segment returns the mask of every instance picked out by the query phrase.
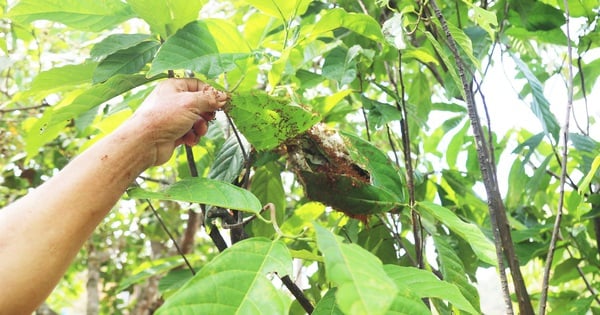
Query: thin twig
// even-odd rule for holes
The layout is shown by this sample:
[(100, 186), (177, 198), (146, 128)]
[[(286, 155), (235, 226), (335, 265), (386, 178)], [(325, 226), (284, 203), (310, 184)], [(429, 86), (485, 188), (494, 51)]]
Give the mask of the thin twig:
[(567, 166), (569, 135), (569, 130), (570, 116), (573, 105), (573, 65), (572, 50), (570, 32), (570, 22), (568, 1), (564, 0), (565, 12), (565, 18), (567, 41), (568, 70), (567, 87), (567, 101), (564, 126), (562, 132), (563, 144), (561, 170), (558, 207), (547, 256), (544, 271), (539, 304), (539, 315), (544, 315), (546, 312), (547, 297), (549, 286), (549, 279), (555, 251), (560, 232), (560, 226), (562, 218), (565, 194), (565, 186), (567, 174)]
[(38, 109), (46, 107), (49, 107), (50, 105), (44, 102), (42, 102), (42, 103), (38, 105), (22, 107), (14, 108), (8, 108), (0, 109), (0, 114), (5, 113), (7, 113), (17, 111), (24, 111)]
[(145, 199), (149, 207), (158, 221), (162, 228), (171, 240), (173, 242), (174, 246), (179, 254), (182, 258), (192, 274), (193, 275), (197, 274), (196, 273), (195, 269), (194, 269), (181, 249), (178, 243), (172, 234), (169, 230), (166, 225), (149, 199)]

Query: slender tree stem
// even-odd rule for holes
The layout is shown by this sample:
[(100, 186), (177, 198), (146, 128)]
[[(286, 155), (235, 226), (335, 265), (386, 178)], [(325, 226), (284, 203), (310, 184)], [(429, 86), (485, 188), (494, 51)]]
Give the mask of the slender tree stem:
[(464, 92), (477, 149), (477, 155), (484, 185), (487, 193), (491, 224), (494, 237), (501, 281), (506, 306), (508, 314), (513, 314), (511, 299), (503, 264), (504, 257), (506, 257), (512, 276), (519, 307), (520, 314), (525, 315), (534, 314), (532, 305), (520, 270), (520, 266), (514, 248), (510, 231), (510, 227), (500, 193), (495, 172), (495, 167), (490, 156), (489, 143), (485, 137), (477, 111), (471, 86), (471, 80), (467, 79), (465, 72), (466, 67), (459, 53), (456, 42), (449, 30), (448, 24), (435, 0), (430, 0), (429, 2), (444, 31), (448, 45), (455, 59)]
[(567, 104), (565, 114), (565, 119), (564, 126), (562, 130), (563, 145), (559, 192), (559, 198), (556, 216), (548, 251), (544, 271), (539, 306), (539, 315), (544, 315), (546, 312), (547, 297), (549, 286), (549, 279), (555, 252), (557, 242), (559, 238), (564, 202), (567, 173), (567, 165), (568, 151), (570, 115), (573, 105), (573, 63), (571, 41), (570, 35), (569, 10), (568, 1), (564, 0), (566, 24), (568, 65), (567, 68), (568, 73), (567, 84)]

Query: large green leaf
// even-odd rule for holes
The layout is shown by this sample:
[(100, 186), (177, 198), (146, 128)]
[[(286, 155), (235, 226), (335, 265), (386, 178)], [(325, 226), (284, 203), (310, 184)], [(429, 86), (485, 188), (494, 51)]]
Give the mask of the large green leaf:
[(305, 131), (318, 122), (318, 117), (299, 105), (292, 104), (289, 100), (284, 98), (271, 96), (261, 91), (252, 91), (254, 92), (235, 93), (231, 96), (230, 105), (228, 109), (230, 115), (238, 128), (244, 135), (249, 142), (258, 150), (266, 150), (274, 148), (286, 140), (296, 136)]
[(41, 100), (50, 94), (65, 91), (70, 91), (74, 89), (91, 83), (93, 73), (98, 64), (94, 62), (86, 62), (86, 63), (75, 65), (69, 65), (53, 68), (38, 74), (33, 80), (29, 89), (16, 96), (16, 100), (28, 97), (33, 97), (37, 100)]
[(103, 82), (118, 74), (134, 74), (144, 68), (147, 63), (153, 60), (154, 56), (160, 45), (158, 41), (144, 41), (136, 45), (116, 52), (108, 56), (100, 62), (93, 75), (93, 83)]
[(385, 41), (380, 25), (374, 18), (366, 14), (358, 13), (348, 12), (340, 8), (336, 8), (327, 11), (317, 23), (308, 39), (312, 40), (325, 33), (341, 28), (345, 28), (365, 37), (380, 43)]
[(476, 225), (462, 221), (455, 213), (446, 208), (428, 201), (423, 201), (418, 204), (419, 211), (425, 212), (434, 217), (447, 227), (466, 241), (471, 247), (479, 259), (492, 265), (497, 265), (495, 250), (493, 243), (484, 235), (477, 225)]
[(90, 52), (90, 57), (97, 59), (101, 59), (118, 51), (126, 49), (137, 45), (142, 42), (151, 38), (151, 36), (147, 34), (111, 34), (93, 46)]
[(144, 190), (140, 188), (134, 188), (128, 191), (130, 197), (140, 199), (148, 199), (171, 200), (188, 202), (192, 202), (255, 213), (259, 213), (262, 208), (260, 201), (249, 191), (238, 187), (231, 184), (206, 178), (197, 177), (184, 179), (171, 185), (159, 192), (153, 192)]
[(338, 288), (330, 288), (327, 292), (319, 301), (315, 307), (311, 315), (344, 315), (344, 314), (337, 305), (335, 295)]
[(243, 148), (238, 141), (237, 137), (235, 135), (231, 135), (220, 148), (216, 155), (212, 166), (207, 177), (209, 178), (226, 182), (233, 183), (240, 175), (245, 164), (243, 152), (242, 149), (249, 153), (250, 146), (243, 136), (241, 137)]
[(444, 281), (451, 283), (457, 286), (462, 294), (470, 303), (472, 307), (479, 311), (480, 309), (480, 301), (478, 291), (468, 280), (464, 266), (457, 254), (450, 246), (446, 240), (442, 237), (434, 235), (433, 238), (438, 257), (440, 268)]
[(34, 0), (21, 0), (9, 11), (8, 16), (14, 20), (24, 23), (29, 23), (38, 20), (48, 20), (65, 24), (70, 27), (85, 31), (96, 32), (111, 28), (120, 23), (133, 17), (133, 12), (127, 4), (119, 0), (108, 0), (100, 1), (88, 0), (84, 1), (80, 0), (46, 0), (42, 1)]
[(375, 314), (386, 314), (398, 291), (393, 281), (387, 276), (379, 259), (364, 249), (354, 244), (344, 244), (340, 237), (336, 236), (328, 230), (314, 223), (317, 237), (317, 246), (324, 257), (327, 279), (335, 284), (338, 288), (336, 294), (337, 306), (346, 314), (352, 315)]
[(305, 13), (308, 7), (312, 0), (289, 0), (285, 1), (269, 0), (245, 0), (266, 14), (273, 17), (282, 19), (285, 21), (290, 21), (293, 17), (301, 15)]
[(532, 97), (531, 110), (539, 120), (546, 134), (551, 135), (554, 139), (558, 139), (558, 135), (560, 128), (556, 118), (550, 110), (550, 104), (544, 95), (543, 85), (524, 62), (520, 58), (513, 54), (511, 55), (519, 71), (523, 74), (531, 88)]
[(247, 57), (249, 53), (234, 53), (220, 52), (218, 46), (205, 21), (196, 21), (188, 24), (166, 40), (158, 52), (154, 60), (148, 73), (149, 77), (168, 70), (174, 70), (185, 69), (198, 72), (210, 78), (216, 77), (224, 72), (237, 68), (236, 61)]
[(395, 265), (384, 265), (384, 269), (388, 276), (393, 279), (398, 287), (408, 290), (414, 293), (420, 298), (437, 298), (448, 301), (458, 308), (473, 314), (479, 313), (462, 294), (456, 285), (438, 279), (432, 272), (412, 267), (406, 267)]
[(398, 202), (406, 202), (406, 191), (404, 182), (401, 177), (399, 171), (391, 161), (386, 154), (374, 145), (355, 135), (348, 133), (342, 134), (350, 143), (348, 150), (352, 159), (359, 164), (365, 167), (371, 177), (372, 185), (377, 187), (384, 188), (395, 196)]
[(206, 265), (188, 282), (184, 286), (165, 301), (156, 314), (250, 314), (287, 314), (291, 300), (283, 291), (276, 288), (267, 275), (276, 272), (279, 276), (290, 275), (292, 271), (292, 260), (288, 250), (282, 241), (273, 241), (262, 238), (252, 238), (237, 243), (222, 253)]
[(166, 39), (182, 27), (190, 22), (198, 19), (200, 9), (208, 0), (196, 0), (192, 1), (184, 0), (165, 0), (161, 1), (147, 0), (128, 0), (128, 2), (139, 17), (146, 21), (154, 32), (160, 34), (161, 37)]

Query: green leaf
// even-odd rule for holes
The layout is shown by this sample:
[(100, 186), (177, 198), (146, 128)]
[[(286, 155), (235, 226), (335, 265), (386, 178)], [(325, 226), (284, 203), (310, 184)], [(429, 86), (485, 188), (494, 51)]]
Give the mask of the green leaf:
[(181, 180), (159, 192), (152, 192), (144, 190), (140, 188), (134, 188), (128, 191), (129, 197), (140, 199), (150, 199), (169, 200), (198, 203), (216, 206), (224, 208), (245, 211), (255, 213), (259, 213), (262, 208), (260, 201), (249, 191), (225, 182), (197, 177), (199, 178), (189, 178)]
[(387, 275), (380, 260), (364, 249), (354, 244), (343, 244), (340, 238), (318, 224), (314, 224), (317, 237), (317, 246), (324, 257), (327, 279), (337, 285), (336, 299), (337, 305), (345, 314), (353, 315), (371, 314), (386, 314), (398, 291), (395, 284)]
[(528, 31), (549, 30), (558, 28), (565, 24), (565, 18), (562, 11), (550, 5), (540, 1), (528, 0), (510, 0), (511, 8), (519, 13), (520, 17), (520, 21)]
[(420, 298), (438, 298), (452, 303), (455, 307), (473, 314), (478, 313), (455, 285), (438, 279), (435, 275), (428, 271), (419, 269), (412, 267), (406, 267), (395, 265), (384, 265), (384, 269), (388, 276), (393, 279), (398, 287), (408, 290), (414, 293)]
[(37, 100), (41, 100), (50, 94), (65, 91), (70, 91), (74, 89), (91, 83), (92, 75), (98, 64), (94, 62), (86, 62), (86, 63), (75, 65), (69, 65), (53, 68), (40, 73), (33, 79), (30, 89), (16, 96), (16, 100), (20, 100), (29, 97), (33, 97)]
[(122, 50), (138, 45), (138, 44), (151, 38), (151, 36), (147, 34), (111, 34), (93, 46), (90, 52), (90, 57), (99, 60), (120, 50)]
[(292, 104), (289, 100), (284, 98), (271, 96), (261, 91), (255, 91), (251, 92), (235, 93), (231, 96), (229, 114), (238, 128), (244, 135), (249, 142), (258, 150), (268, 150), (274, 148), (286, 140), (296, 136), (305, 131), (318, 122), (318, 117), (299, 105)]
[(103, 103), (132, 89), (161, 78), (165, 76), (159, 76), (147, 78), (142, 75), (124, 75), (120, 74), (112, 77), (104, 83), (95, 85), (82, 93), (78, 96), (69, 104), (53, 110), (49, 125), (64, 124), (69, 120), (75, 118), (89, 110)]
[(600, 155), (599, 155), (594, 158), (594, 159), (591, 165), (590, 171), (588, 172), (584, 178), (579, 186), (579, 187), (578, 191), (583, 194), (583, 192), (589, 189), (589, 186), (593, 178), (595, 177), (598, 170), (600, 166)]
[(291, 300), (283, 291), (276, 288), (267, 275), (275, 272), (280, 276), (289, 275), (292, 271), (292, 259), (284, 243), (280, 241), (273, 241), (262, 238), (250, 238), (237, 243), (219, 255), (205, 266), (188, 282), (178, 291), (168, 298), (155, 314), (266, 314), (287, 314)]
[(249, 153), (250, 146), (247, 141), (242, 136), (242, 143), (244, 148), (241, 147), (236, 136), (232, 134), (225, 142), (217, 153), (212, 166), (208, 174), (208, 178), (231, 183), (240, 176), (245, 163), (242, 149)]
[(369, 123), (373, 125), (377, 129), (382, 127), (391, 122), (396, 121), (400, 121), (402, 118), (402, 114), (400, 110), (393, 105), (377, 101), (369, 98), (361, 94), (361, 100), (364, 108), (368, 110), (368, 119)]
[(196, 21), (188, 24), (166, 40), (158, 52), (147, 75), (152, 76), (170, 70), (174, 70), (185, 69), (201, 73), (209, 78), (213, 78), (225, 72), (235, 69), (237, 66), (235, 62), (248, 56), (248, 53), (220, 53), (214, 37), (210, 32), (206, 22), (202, 21)]
[(511, 53), (511, 55), (518, 69), (526, 78), (531, 89), (532, 97), (531, 110), (539, 120), (541, 123), (544, 131), (547, 135), (551, 135), (555, 140), (558, 139), (558, 135), (560, 128), (555, 116), (554, 116), (550, 110), (550, 104), (544, 95), (543, 85), (524, 62), (517, 56)]
[(144, 68), (147, 63), (153, 60), (154, 56), (160, 45), (160, 43), (156, 41), (144, 41), (136, 45), (116, 52), (108, 56), (100, 62), (93, 75), (93, 83), (103, 82), (118, 74), (134, 74)]
[(317, 304), (314, 309), (311, 315), (344, 315), (345, 313), (337, 306), (336, 301), (335, 295), (338, 288), (330, 288)]
[(193, 1), (183, 0), (166, 0), (162, 1), (144, 0), (128, 0), (128, 2), (139, 17), (146, 21), (154, 32), (159, 34), (164, 39), (166, 39), (189, 22), (197, 20), (199, 15), (200, 10), (207, 0), (197, 0)]
[[(173, 256), (171, 257), (163, 258), (150, 261), (146, 261), (137, 266), (132, 272), (132, 275), (122, 280), (117, 287), (117, 292), (123, 291), (133, 284), (140, 283), (153, 276), (161, 275), (176, 267), (184, 265), (184, 259), (180, 256)], [(202, 255), (186, 255), (186, 257), (189, 261), (194, 262), (202, 260)], [(186, 270), (187, 274), (191, 274), (190, 270)]]
[[(462, 82), (456, 70), (455, 65), (456, 67), (456, 62), (451, 62), (450, 58), (444, 52), (440, 44), (434, 36), (429, 32), (425, 32), (427, 39), (432, 45), (438, 53), (439, 56), (447, 67), (449, 75), (450, 75), (456, 87), (462, 87)], [(466, 100), (465, 92), (462, 88), (459, 88), (461, 96)]]
[(380, 25), (374, 18), (366, 14), (358, 13), (348, 12), (341, 8), (327, 10), (327, 11), (317, 23), (312, 31), (311, 35), (307, 37), (308, 40), (312, 40), (325, 33), (333, 31), (340, 28), (345, 28), (358, 34), (382, 44), (385, 40)]
[(386, 154), (374, 145), (355, 135), (348, 133), (343, 133), (344, 138), (352, 145), (347, 146), (352, 160), (364, 166), (371, 176), (372, 185), (378, 187), (385, 189), (394, 195), (399, 202), (406, 202), (406, 196), (405, 185), (400, 175), (401, 174)]
[(267, 15), (277, 18), (282, 19), (287, 22), (297, 16), (304, 14), (312, 0), (289, 0), (285, 1), (269, 0), (245, 0), (253, 6), (257, 8)]
[(356, 61), (349, 57), (350, 55), (349, 51), (339, 46), (338, 46), (329, 53), (325, 59), (322, 70), (322, 75), (329, 79), (337, 81), (339, 85), (343, 85), (351, 83), (357, 77)]
[(475, 23), (487, 32), (492, 40), (495, 40), (496, 29), (498, 26), (498, 22), (497, 18), (496, 13), (485, 9), (479, 6), (467, 1), (462, 1), (467, 4), (473, 11), (474, 14), (469, 16)]
[(306, 171), (300, 171), (300, 175), (303, 181), (306, 195), (309, 199), (321, 202), (347, 214), (361, 219), (366, 215), (386, 212), (403, 205), (395, 196), (386, 189), (380, 188), (361, 181), (353, 177), (344, 175), (320, 173), (314, 173)]
[(8, 17), (16, 21), (23, 23), (29, 23), (38, 20), (47, 20), (61, 23), (73, 28), (85, 31), (96, 32), (111, 28), (122, 22), (133, 17), (133, 12), (127, 4), (119, 0), (88, 1), (74, 0), (47, 0), (43, 1), (33, 0), (21, 0), (8, 12)]
[(493, 265), (497, 265), (495, 250), (493, 243), (484, 235), (477, 225), (476, 225), (462, 221), (458, 216), (448, 209), (428, 201), (419, 202), (418, 209), (421, 211), (426, 212), (434, 217), (467, 242), (468, 242), (478, 258), (487, 263)]
[[(281, 177), (281, 169), (273, 162), (260, 167), (255, 168), (250, 187), (252, 193), (260, 200), (262, 204), (272, 203), (275, 208), (275, 219), (279, 225), (283, 222), (285, 216), (286, 204), (286, 196)], [(255, 236), (272, 236), (275, 232), (273, 225), (259, 220), (255, 220), (249, 223), (249, 226)], [(271, 220), (270, 213), (265, 213), (266, 217)]]
[(433, 238), (438, 257), (441, 272), (445, 281), (456, 285), (462, 294), (478, 312), (475, 313), (480, 313), (480, 298), (477, 290), (468, 280), (464, 266), (457, 254), (450, 246), (444, 238), (437, 235), (433, 235)]
[(190, 270), (182, 269), (174, 269), (167, 273), (164, 277), (160, 278), (158, 285), (158, 290), (162, 296), (166, 299), (183, 286), (187, 282), (193, 277)]

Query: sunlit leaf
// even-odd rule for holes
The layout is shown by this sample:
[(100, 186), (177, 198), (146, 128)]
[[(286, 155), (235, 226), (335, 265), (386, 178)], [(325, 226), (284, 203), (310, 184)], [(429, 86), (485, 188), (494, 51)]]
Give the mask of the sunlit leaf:
[(23, 97), (33, 97), (37, 100), (41, 100), (50, 94), (63, 91), (71, 91), (75, 88), (83, 86), (92, 82), (92, 75), (98, 64), (94, 62), (86, 62), (86, 63), (75, 65), (68, 65), (60, 67), (56, 67), (40, 73), (34, 78), (30, 89), (21, 93), (17, 96), (17, 100)]
[(24, 23), (29, 23), (38, 20), (48, 20), (61, 23), (73, 28), (85, 31), (98, 32), (112, 27), (128, 19), (133, 17), (133, 12), (127, 3), (119, 0), (89, 1), (71, 0), (46, 0), (42, 1), (32, 0), (21, 0), (9, 11), (8, 16), (16, 21)]
[(317, 235), (317, 245), (324, 257), (327, 278), (337, 286), (337, 290), (335, 294), (337, 305), (344, 314), (354, 315), (365, 314), (385, 314), (392, 303), (397, 292), (397, 287), (384, 271), (381, 261), (364, 249), (354, 244), (344, 244), (339, 237), (315, 223), (314, 227)]
[(262, 0), (245, 0), (249, 3), (268, 15), (277, 18), (282, 19), (285, 21), (290, 21), (291, 18), (304, 14), (312, 0), (294, 0), (284, 1)]
[(330, 288), (327, 292), (316, 305), (314, 310), (310, 315), (344, 315), (345, 313), (337, 306), (335, 296), (337, 288)]
[(284, 243), (280, 241), (273, 241), (262, 238), (252, 238), (237, 243), (222, 253), (203, 267), (199, 272), (178, 291), (171, 296), (158, 310), (155, 314), (287, 314), (291, 300), (284, 292), (276, 288), (266, 275), (276, 273), (280, 276), (292, 274), (292, 259)]
[(111, 34), (93, 46), (90, 52), (90, 57), (95, 59), (99, 59), (103, 58), (120, 50), (126, 49), (135, 46), (144, 41), (149, 39), (151, 36), (147, 34)]
[(448, 301), (458, 308), (472, 314), (478, 313), (455, 285), (438, 279), (434, 274), (428, 271), (412, 267), (406, 267), (395, 265), (385, 265), (384, 269), (388, 276), (394, 280), (397, 286), (401, 289), (409, 290), (414, 293), (420, 298), (437, 298)]
[(159, 50), (154, 60), (148, 73), (149, 77), (168, 70), (175, 70), (186, 69), (198, 72), (210, 78), (214, 77), (237, 67), (236, 61), (247, 57), (249, 53), (220, 53), (214, 37), (210, 32), (206, 22), (202, 21), (198, 21), (190, 23), (178, 31), (172, 36), (168, 38)]
[(245, 211), (254, 213), (258, 213), (262, 208), (260, 201), (249, 191), (224, 182), (199, 177), (197, 178), (187, 178), (173, 184), (158, 192), (147, 191), (140, 188), (134, 188), (128, 191), (130, 198), (146, 199), (169, 200), (198, 203), (216, 206), (224, 208)]
[(145, 65), (153, 59), (155, 54), (158, 49), (160, 44), (156, 41), (144, 41), (136, 45), (116, 52), (108, 56), (100, 62), (94, 72), (93, 79), (93, 83), (103, 82), (118, 74), (132, 74), (136, 73), (145, 67)]
[(181, 0), (166, 0), (162, 1), (142, 0), (128, 0), (128, 2), (139, 17), (146, 21), (154, 32), (159, 33), (164, 40), (189, 22), (197, 20), (199, 15), (200, 10), (207, 0), (197, 0), (193, 1)]
[(359, 13), (348, 12), (340, 8), (336, 8), (327, 11), (314, 27), (310, 38), (315, 38), (324, 33), (332, 31), (341, 28), (345, 28), (365, 37), (378, 42), (384, 42), (384, 37), (379, 24), (374, 18), (368, 15)]
[(318, 117), (299, 105), (295, 105), (287, 99), (279, 97), (274, 97), (260, 91), (254, 91), (252, 92), (234, 93), (231, 97), (230, 106), (228, 109), (229, 113), (239, 130), (243, 133), (247, 140), (258, 150), (266, 150), (274, 148), (284, 141), (297, 135), (307, 130), (318, 121)]
[(448, 209), (428, 201), (419, 202), (418, 210), (426, 212), (434, 217), (448, 227), (448, 228), (468, 242), (471, 247), (479, 259), (492, 265), (497, 265), (495, 250), (493, 243), (488, 239), (476, 225), (462, 221), (458, 216)]

